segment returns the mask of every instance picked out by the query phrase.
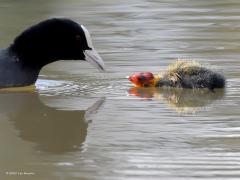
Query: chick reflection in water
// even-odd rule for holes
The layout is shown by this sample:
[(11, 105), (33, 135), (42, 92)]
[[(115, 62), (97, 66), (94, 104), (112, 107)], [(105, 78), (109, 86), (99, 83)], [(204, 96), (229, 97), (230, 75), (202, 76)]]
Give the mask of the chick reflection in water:
[(18, 132), (18, 136), (25, 141), (33, 142), (35, 147), (37, 151), (43, 152), (58, 153), (62, 153), (74, 151), (78, 151), (82, 144), (85, 140), (87, 134), (88, 120), (89, 114), (94, 113), (100, 107), (104, 100), (105, 99), (101, 99), (94, 104), (89, 108), (85, 110), (59, 110), (53, 107), (49, 107), (42, 103), (39, 98), (37, 93), (0, 93), (0, 101), (5, 103), (1, 103), (0, 108), (0, 113), (5, 115), (13, 122), (14, 126)]
[(148, 88), (140, 87), (134, 87), (128, 90), (129, 95), (136, 96), (145, 99), (158, 99), (166, 101), (168, 104), (178, 112), (194, 112), (198, 111), (202, 107), (206, 106), (212, 102), (219, 99), (223, 98), (224, 94), (224, 89), (218, 89), (213, 93), (206, 89), (193, 89), (171, 88), (158, 88), (152, 87)]

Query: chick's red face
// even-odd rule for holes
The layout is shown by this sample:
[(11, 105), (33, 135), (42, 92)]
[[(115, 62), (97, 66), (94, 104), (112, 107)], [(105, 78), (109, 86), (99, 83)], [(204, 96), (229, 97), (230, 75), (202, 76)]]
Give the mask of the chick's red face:
[(142, 73), (137, 73), (132, 75), (128, 78), (135, 86), (140, 87), (146, 87), (151, 86), (153, 85), (154, 77), (152, 73), (150, 72), (140, 72)]

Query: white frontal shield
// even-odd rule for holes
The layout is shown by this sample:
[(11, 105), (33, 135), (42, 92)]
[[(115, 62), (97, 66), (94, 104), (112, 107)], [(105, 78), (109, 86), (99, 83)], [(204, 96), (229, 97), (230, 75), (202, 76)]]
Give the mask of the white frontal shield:
[(102, 59), (95, 49), (94, 49), (91, 38), (90, 34), (86, 28), (82, 25), (81, 26), (82, 30), (83, 29), (86, 39), (88, 47), (92, 49), (90, 50), (86, 50), (84, 51), (85, 59), (85, 60), (91, 64), (95, 67), (99, 69), (100, 71), (104, 71), (105, 70), (104, 67), (104, 63)]

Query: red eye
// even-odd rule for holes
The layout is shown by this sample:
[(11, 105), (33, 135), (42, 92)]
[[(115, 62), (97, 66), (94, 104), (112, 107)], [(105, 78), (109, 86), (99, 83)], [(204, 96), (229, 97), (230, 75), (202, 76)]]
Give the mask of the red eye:
[(76, 40), (80, 40), (81, 38), (81, 36), (80, 35), (76, 35)]
[(137, 78), (141, 81), (144, 81), (146, 79), (145, 76), (142, 75)]
[(144, 82), (146, 79), (145, 75), (143, 74), (141, 74), (137, 77), (140, 82)]

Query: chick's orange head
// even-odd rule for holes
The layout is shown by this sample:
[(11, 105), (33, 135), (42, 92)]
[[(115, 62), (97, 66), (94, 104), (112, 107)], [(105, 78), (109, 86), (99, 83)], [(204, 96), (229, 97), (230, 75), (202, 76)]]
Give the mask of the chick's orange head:
[(137, 73), (130, 76), (127, 78), (137, 87), (150, 87), (154, 86), (154, 75), (150, 72), (140, 72), (142, 73)]

